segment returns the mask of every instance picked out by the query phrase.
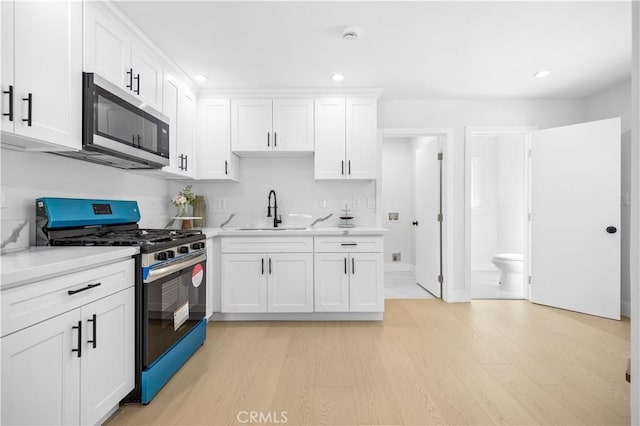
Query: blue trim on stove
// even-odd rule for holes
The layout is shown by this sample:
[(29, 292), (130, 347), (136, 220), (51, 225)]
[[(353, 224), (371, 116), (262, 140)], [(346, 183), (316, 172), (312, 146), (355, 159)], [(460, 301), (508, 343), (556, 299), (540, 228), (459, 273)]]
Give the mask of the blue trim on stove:
[[(124, 224), (139, 222), (141, 215), (136, 201), (118, 200), (83, 199), (43, 197), (36, 200), (37, 207), (44, 207), (47, 217), (47, 227), (50, 229), (76, 227)], [(94, 205), (108, 205), (110, 209), (110, 213), (104, 214), (97, 214)]]
[(142, 404), (148, 404), (168, 381), (205, 341), (206, 337), (206, 319), (202, 319), (191, 331), (185, 335), (152, 364), (142, 372), (141, 386), (142, 394), (141, 400)]

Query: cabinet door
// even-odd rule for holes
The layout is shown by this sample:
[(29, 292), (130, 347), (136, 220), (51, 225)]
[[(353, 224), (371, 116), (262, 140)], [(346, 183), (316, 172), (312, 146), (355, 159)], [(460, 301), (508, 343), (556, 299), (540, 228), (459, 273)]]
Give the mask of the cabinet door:
[[(1, 339), (2, 364), (1, 423), (6, 425), (29, 424), (47, 425), (52, 424), (79, 424), (80, 402), (79, 384), (80, 380), (80, 366), (85, 354), (78, 358), (78, 353), (71, 350), (78, 348), (78, 330), (71, 327), (77, 327), (80, 317), (79, 310), (76, 309), (7, 336)], [(82, 339), (87, 334), (82, 329)]]
[(198, 102), (198, 130), (196, 143), (197, 165), (197, 179), (219, 179), (238, 180), (238, 159), (236, 155), (231, 153), (231, 108), (229, 99), (206, 99)]
[(87, 305), (81, 308), (81, 316), (83, 320), (83, 340), (80, 391), (82, 402), (80, 424), (96, 424), (134, 388), (134, 289), (132, 287)]
[(377, 174), (377, 102), (375, 98), (347, 98), (346, 103), (346, 175), (351, 179), (375, 179)]
[(267, 260), (266, 255), (258, 254), (222, 254), (221, 274), (222, 278), (221, 287), (222, 298), (221, 305), (221, 312), (267, 312)]
[(335, 99), (315, 99), (315, 148), (314, 161), (315, 179), (345, 179), (345, 142), (346, 138), (345, 129), (345, 98), (337, 98)]
[(315, 256), (315, 278), (314, 282), (315, 304), (315, 312), (349, 312), (349, 276), (348, 263), (349, 261), (347, 253), (317, 253)]
[(383, 266), (383, 253), (355, 253), (350, 255), (348, 267), (350, 274), (350, 312), (382, 312), (384, 309), (384, 292), (383, 281), (384, 277)]
[(179, 131), (179, 90), (178, 83), (174, 78), (167, 77), (164, 82), (163, 97), (163, 106), (162, 111), (169, 119), (169, 139), (170, 145), (169, 156), (170, 164), (164, 167), (165, 171), (170, 172), (181, 173), (179, 155), (179, 142), (178, 138), (180, 134)]
[(126, 72), (131, 68), (131, 37), (127, 31), (95, 2), (83, 2), (84, 6), (84, 71), (93, 72), (108, 80), (117, 86), (127, 90), (131, 90), (127, 87), (132, 81), (132, 76)]
[(313, 99), (278, 99), (273, 101), (273, 144), (274, 150), (281, 151), (306, 152), (313, 152), (314, 146), (314, 110)]
[[(14, 82), (14, 34), (13, 19), (14, 1), (2, 1), (0, 4), (0, 14), (1, 58), (1, 73), (0, 75), (2, 92), (8, 92), (11, 86), (15, 91)], [(7, 132), (13, 132), (16, 116), (14, 111), (13, 117), (9, 117), (10, 108), (14, 108), (17, 104), (14, 91), (13, 101), (13, 105), (10, 105), (10, 97), (9, 93), (2, 93), (1, 109), (2, 115), (0, 118), (1, 130)]]
[[(15, 133), (27, 137), (45, 141), (63, 149), (81, 149), (82, 77), (82, 3), (72, 0), (49, 2), (25, 2), (19, 1), (14, 3), (14, 47)], [(31, 116), (31, 126), (26, 120)], [(31, 102), (25, 100), (30, 94)]]
[(273, 145), (272, 122), (272, 99), (260, 99), (256, 100), (244, 99), (235, 99), (231, 101), (231, 120), (232, 126), (231, 130), (232, 146), (232, 152), (242, 152), (271, 151)]
[(180, 133), (178, 148), (179, 152), (185, 156), (183, 164), (184, 171), (188, 177), (195, 177), (196, 163), (194, 156), (195, 132), (196, 106), (196, 96), (187, 90), (182, 90), (180, 96), (179, 125), (178, 130)]
[(137, 94), (141, 99), (154, 108), (160, 110), (162, 106), (163, 68), (158, 58), (137, 42), (133, 41), (131, 45), (131, 67), (133, 70), (133, 93)]
[(278, 254), (270, 254), (268, 258), (268, 312), (313, 312), (313, 255), (309, 253), (280, 253)]

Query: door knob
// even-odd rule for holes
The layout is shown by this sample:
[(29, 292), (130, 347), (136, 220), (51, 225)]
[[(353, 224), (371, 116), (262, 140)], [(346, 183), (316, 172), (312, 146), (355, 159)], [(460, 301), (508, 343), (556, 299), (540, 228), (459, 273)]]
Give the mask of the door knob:
[(610, 226), (606, 228), (606, 232), (612, 234), (616, 233), (617, 232), (617, 228), (613, 226)]
[(418, 221), (414, 221), (413, 220), (412, 225), (417, 226), (418, 226)]

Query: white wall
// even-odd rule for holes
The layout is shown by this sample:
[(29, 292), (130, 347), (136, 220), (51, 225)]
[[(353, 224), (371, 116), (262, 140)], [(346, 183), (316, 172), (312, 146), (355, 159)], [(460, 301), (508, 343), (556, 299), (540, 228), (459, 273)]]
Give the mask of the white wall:
[[(351, 208), (356, 226), (375, 226), (375, 204), (373, 209), (368, 207), (368, 199), (375, 199), (375, 182), (367, 181), (314, 181), (313, 157), (293, 158), (263, 158), (242, 158), (240, 168), (240, 182), (217, 183), (213, 182), (198, 182), (193, 185), (195, 194), (204, 195), (207, 205), (207, 226), (218, 226), (231, 213), (238, 213), (228, 226), (260, 226), (272, 224), (266, 217), (269, 190), (274, 189), (277, 195), (278, 213), (284, 215), (292, 213), (308, 213), (316, 217), (325, 216), (333, 212), (333, 217), (319, 226), (336, 226), (346, 204)], [(170, 193), (177, 193), (186, 183), (174, 182), (170, 184)], [(283, 222), (282, 226), (299, 226), (291, 221), (288, 223)], [(321, 207), (322, 201), (326, 201), (326, 207)], [(354, 208), (354, 198), (357, 204)]]
[(524, 227), (526, 194), (525, 189), (525, 141), (523, 135), (501, 135), (497, 138), (498, 156), (498, 167), (497, 171), (498, 181), (498, 226), (497, 253), (513, 253), (524, 254), (525, 236)]
[(3, 219), (30, 219), (30, 244), (35, 244), (35, 199), (42, 196), (59, 197), (137, 200), (141, 211), (141, 227), (162, 227), (168, 222), (168, 215), (172, 212), (166, 184), (164, 180), (118, 169), (46, 153), (32, 153), (1, 149), (1, 190), (5, 206), (0, 211)]
[(626, 316), (630, 315), (630, 239), (631, 191), (631, 80), (628, 79), (595, 94), (585, 100), (586, 112), (585, 119), (589, 121), (618, 117), (622, 117), (621, 166), (621, 190), (622, 196), (621, 207), (621, 313)]
[[(412, 147), (411, 138), (384, 138), (382, 145), (382, 173), (381, 177), (382, 197), (379, 203), (383, 219), (382, 225), (389, 231), (384, 235), (385, 245), (385, 252), (384, 259), (387, 269), (394, 267), (404, 270), (410, 270), (415, 263), (414, 242), (414, 230), (412, 224), (414, 217), (414, 208), (413, 201), (414, 197), (413, 174), (414, 157)], [(388, 222), (388, 212), (399, 212), (399, 222)], [(401, 265), (392, 264), (392, 253), (401, 253)]]
[(452, 217), (445, 217), (445, 221), (451, 221), (454, 230), (448, 241), (452, 246), (453, 276), (445, 277), (445, 281), (452, 285), (450, 301), (467, 300), (470, 293), (465, 285), (464, 210), (464, 126), (536, 126), (544, 128), (584, 122), (585, 110), (584, 101), (580, 99), (541, 100), (537, 99), (507, 100), (502, 99), (486, 100), (439, 100), (380, 100), (378, 107), (378, 128), (451, 128), (453, 132), (452, 140), (448, 142), (449, 167), (453, 168)]

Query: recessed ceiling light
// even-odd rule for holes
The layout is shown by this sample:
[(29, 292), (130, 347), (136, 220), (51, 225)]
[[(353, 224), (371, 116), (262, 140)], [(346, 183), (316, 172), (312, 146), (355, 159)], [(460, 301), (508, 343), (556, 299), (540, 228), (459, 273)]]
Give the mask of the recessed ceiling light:
[(536, 78), (544, 78), (548, 77), (551, 73), (551, 71), (544, 69), (545, 70), (541, 70), (533, 74), (533, 77)]
[(209, 79), (204, 75), (198, 74), (199, 75), (194, 75), (193, 78), (198, 82), (205, 82)]
[(334, 82), (339, 82), (344, 80), (344, 78), (343, 74), (339, 73), (335, 73), (337, 74), (333, 74), (332, 77), (331, 77)]

